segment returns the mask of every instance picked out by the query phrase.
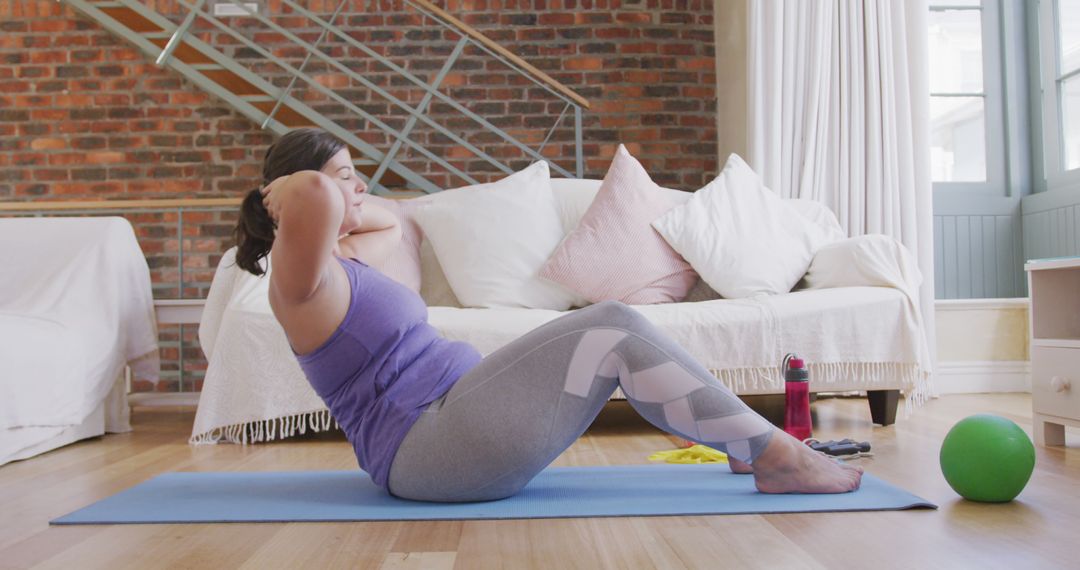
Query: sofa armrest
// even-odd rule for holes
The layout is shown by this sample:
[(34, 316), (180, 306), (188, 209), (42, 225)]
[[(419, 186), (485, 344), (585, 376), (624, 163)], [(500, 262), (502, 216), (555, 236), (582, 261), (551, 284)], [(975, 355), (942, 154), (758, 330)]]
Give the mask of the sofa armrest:
[(914, 298), (922, 281), (922, 275), (913, 257), (906, 247), (891, 237), (879, 234), (869, 234), (845, 239), (823, 247), (816, 252), (804, 278), (807, 289), (817, 289), (856, 286), (890, 287), (902, 290)]

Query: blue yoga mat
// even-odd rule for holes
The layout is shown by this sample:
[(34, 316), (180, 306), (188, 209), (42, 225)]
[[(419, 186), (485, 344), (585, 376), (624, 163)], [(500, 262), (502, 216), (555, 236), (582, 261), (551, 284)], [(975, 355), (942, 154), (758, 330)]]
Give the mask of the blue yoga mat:
[(831, 495), (769, 495), (756, 492), (752, 476), (731, 474), (723, 464), (688, 465), (666, 464), (637, 466), (559, 467), (544, 469), (521, 493), (503, 500), (479, 503), (427, 503), (394, 498), (374, 484), (366, 474), (358, 471), (237, 472), (176, 472), (162, 475), (55, 520), (51, 524), (178, 523), (480, 519), (738, 514), (890, 510), (937, 506), (921, 498), (867, 474), (857, 492)]

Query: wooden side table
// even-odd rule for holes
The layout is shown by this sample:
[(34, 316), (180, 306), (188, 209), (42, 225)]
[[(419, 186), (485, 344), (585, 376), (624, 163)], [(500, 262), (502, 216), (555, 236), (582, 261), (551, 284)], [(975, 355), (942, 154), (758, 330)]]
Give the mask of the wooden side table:
[(1031, 303), (1030, 318), (1033, 422), (1036, 445), (1065, 445), (1065, 426), (1080, 427), (1080, 257), (1070, 257), (1029, 261), (1025, 266)]

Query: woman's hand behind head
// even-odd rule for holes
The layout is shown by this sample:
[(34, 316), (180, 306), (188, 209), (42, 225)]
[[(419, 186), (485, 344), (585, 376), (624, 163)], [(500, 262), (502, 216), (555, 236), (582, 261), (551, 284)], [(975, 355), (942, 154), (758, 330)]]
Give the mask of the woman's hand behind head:
[(271, 218), (275, 223), (280, 220), (282, 199), (280, 192), (275, 193), (274, 190), (281, 187), (291, 175), (285, 175), (276, 179), (261, 189), (261, 193), (263, 197), (263, 204), (267, 210)]

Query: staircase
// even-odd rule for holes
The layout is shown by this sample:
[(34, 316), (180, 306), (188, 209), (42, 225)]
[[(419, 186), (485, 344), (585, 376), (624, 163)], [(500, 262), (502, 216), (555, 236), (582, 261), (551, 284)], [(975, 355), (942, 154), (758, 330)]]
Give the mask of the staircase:
[[(279, 135), (298, 127), (312, 126), (324, 129), (345, 142), (356, 160), (356, 167), (374, 193), (396, 191), (432, 193), (443, 189), (414, 167), (417, 162), (443, 169), (456, 185), (477, 183), (461, 158), (480, 159), (484, 171), (509, 174), (514, 171), (506, 161), (512, 156), (529, 160), (548, 160), (553, 171), (566, 177), (583, 176), (582, 111), (590, 106), (587, 100), (426, 0), (406, 0), (406, 4), (434, 23), (459, 37), (447, 59), (426, 81), (336, 26), (350, 0), (340, 0), (332, 16), (318, 15), (292, 0), (280, 0), (282, 14), (265, 14), (259, 3), (225, 0), (175, 0), (183, 12), (181, 22), (175, 13), (170, 18), (135, 0), (62, 0), (154, 59), (159, 66), (170, 68), (261, 126)], [(439, 89), (468, 46), (486, 53), (566, 105), (536, 148), (497, 126)], [(546, 158), (542, 152), (568, 113), (572, 113), (575, 160), (573, 172)], [(365, 89), (364, 99), (383, 105), (400, 115), (400, 121), (366, 110), (354, 91), (342, 94), (306, 70), (314, 65)], [(393, 76), (388, 85), (381, 85), (331, 55), (329, 45), (361, 52)], [(274, 53), (284, 51), (276, 43), (271, 50), (238, 31), (238, 27), (249, 31), (254, 28), (292, 42), (288, 49), (304, 54), (299, 66)], [(463, 135), (459, 124), (452, 130), (429, 112), (434, 104), (483, 131), (484, 137)], [(419, 141), (418, 128), (425, 129), (429, 142), (436, 137), (452, 150), (453, 157), (442, 156)], [(302, 19), (306, 28), (315, 27), (320, 33), (314, 42), (290, 31), (284, 24)], [(215, 16), (211, 4), (228, 4), (236, 15), (227, 22)], [(392, 86), (404, 85), (424, 92), (417, 102), (411, 102)], [(228, 45), (217, 47), (199, 38), (228, 37)], [(415, 155), (412, 169), (399, 159), (403, 151)], [(342, 125), (359, 120), (366, 128), (359, 133)], [(370, 140), (374, 130), (389, 147), (381, 149)], [(243, 48), (246, 57), (242, 61), (224, 52)], [(337, 110), (332, 118), (323, 109), (329, 105)], [(529, 143), (535, 144), (541, 136), (530, 132)], [(341, 113), (353, 118), (342, 121)]]

